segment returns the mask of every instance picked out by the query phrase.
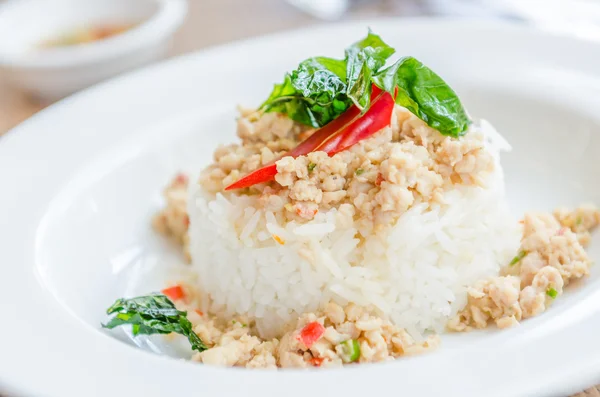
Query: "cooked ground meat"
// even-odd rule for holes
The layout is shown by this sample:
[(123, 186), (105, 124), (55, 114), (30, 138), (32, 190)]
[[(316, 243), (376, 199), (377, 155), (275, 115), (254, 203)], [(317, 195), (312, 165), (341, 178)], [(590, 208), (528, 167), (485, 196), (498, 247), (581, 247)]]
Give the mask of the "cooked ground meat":
[(470, 329), (470, 327), (483, 328), (487, 326), (489, 321), (495, 321), (498, 327), (503, 328), (516, 324), (522, 317), (522, 311), (519, 303), (520, 281), (518, 277), (510, 276), (504, 277), (494, 277), (485, 280), (481, 280), (468, 290), (468, 302), (466, 307), (455, 317), (448, 324), (448, 329), (455, 331), (462, 331)]
[(277, 114), (243, 113), (238, 122), (238, 134), (242, 143), (221, 147), (216, 150), (213, 164), (203, 171), (199, 181), (207, 191), (217, 193), (249, 172), (277, 160), (277, 174), (274, 182), (252, 186), (244, 193), (261, 195), (261, 202), (275, 210), (285, 208), (288, 220), (311, 220), (317, 212), (347, 203), (354, 206), (357, 218), (368, 220), (376, 225), (392, 222), (413, 205), (420, 202), (441, 201), (444, 191), (452, 189), (455, 184), (480, 185), (494, 168), (493, 158), (484, 148), (484, 137), (475, 130), (459, 139), (444, 136), (403, 108), (396, 107), (391, 127), (385, 128), (369, 139), (360, 142), (349, 149), (330, 157), (325, 152), (315, 152), (295, 158), (281, 156), (313, 132), (304, 128)]
[[(484, 184), (485, 175), (493, 170), (494, 162), (488, 151), (483, 150), (484, 140), (482, 134), (471, 132), (460, 139), (445, 137), (403, 108), (397, 107), (390, 127), (330, 158), (325, 152), (315, 152), (295, 158), (280, 157), (314, 132), (277, 113), (260, 114), (253, 111), (241, 109), (237, 132), (242, 143), (219, 147), (214, 153), (214, 162), (201, 173), (200, 182), (207, 191), (216, 193), (246, 174), (276, 160), (278, 173), (273, 182), (246, 189), (243, 193), (260, 195), (262, 206), (277, 213), (283, 209), (288, 221), (310, 221), (319, 211), (334, 207), (349, 206), (352, 216), (361, 221), (361, 230), (369, 230), (372, 226), (390, 224), (413, 205), (422, 202), (443, 200), (444, 191), (452, 189), (455, 184), (472, 185)], [(187, 255), (188, 240), (186, 206), (187, 178), (180, 173), (163, 192), (168, 205), (154, 219), (154, 228), (182, 245)]]
[[(419, 342), (415, 341), (406, 331), (393, 325), (370, 310), (351, 304), (344, 308), (334, 303), (330, 303), (316, 313), (305, 313), (298, 320), (295, 328), (286, 333), (279, 339), (264, 340), (258, 337), (252, 321), (246, 318), (223, 319), (223, 317), (201, 312), (197, 308), (202, 306), (198, 299), (199, 293), (184, 283), (177, 283), (186, 291), (184, 299), (175, 302), (178, 308), (187, 312), (197, 334), (210, 348), (204, 352), (195, 354), (193, 360), (213, 365), (228, 366), (241, 366), (249, 368), (280, 368), (334, 367), (349, 363), (344, 345), (353, 341), (359, 346), (360, 353), (353, 362), (360, 363), (383, 361), (403, 356), (417, 354), (437, 347), (439, 339), (436, 335)], [(301, 335), (304, 328), (317, 322), (324, 332), (307, 347)]]
[[(502, 270), (503, 275), (480, 281), (468, 289), (468, 302), (464, 309), (448, 322), (448, 329), (454, 331), (465, 331), (475, 328), (484, 328), (494, 322), (500, 329), (512, 326), (522, 320), (543, 313), (555, 298), (562, 294), (564, 286), (574, 279), (587, 275), (591, 263), (583, 247), (590, 242), (590, 231), (600, 225), (600, 212), (594, 205), (584, 205), (572, 211), (564, 208), (557, 209), (551, 214), (526, 214), (523, 222), (523, 236), (520, 249), (515, 259)], [(339, 193), (329, 191), (341, 186), (341, 182), (330, 181), (317, 187), (309, 182), (307, 167), (303, 166), (292, 172), (281, 171), (286, 177), (295, 180), (293, 187), (282, 194), (282, 190), (265, 187), (263, 197), (265, 206), (274, 209), (288, 208), (300, 218), (312, 219), (323, 200), (328, 201), (328, 195)], [(277, 349), (279, 340), (256, 343), (257, 339), (233, 327), (233, 336), (241, 334), (235, 339), (225, 331), (218, 334), (227, 335), (224, 340), (218, 339), (212, 343), (219, 348), (212, 353), (206, 353), (207, 358), (198, 360), (211, 360), (224, 359), (229, 356), (215, 353), (227, 347), (230, 357), (237, 357), (250, 346), (253, 353), (243, 353), (255, 357), (260, 357), (242, 364), (251, 367), (290, 366), (293, 361), (294, 366), (310, 365), (310, 359), (303, 360)], [(189, 261), (187, 229), (189, 221), (186, 212), (188, 178), (179, 173), (163, 191), (167, 206), (152, 220), (156, 230), (172, 239), (182, 247)], [(324, 172), (329, 176), (336, 172), (345, 173), (346, 164), (338, 157), (328, 157), (323, 153), (316, 152), (296, 159), (286, 157), (280, 161), (281, 167), (287, 164), (291, 167), (313, 161), (321, 165), (312, 172)], [(375, 205), (376, 199), (371, 196), (371, 200), (355, 201), (360, 206), (343, 203), (339, 208), (341, 213), (353, 216), (357, 209)], [(336, 365), (334, 357), (331, 352), (323, 365)], [(378, 351), (394, 356), (393, 350), (380, 347)], [(204, 331), (199, 331), (203, 339), (214, 340)], [(214, 320), (203, 326), (217, 329)], [(354, 187), (364, 182), (359, 178), (354, 178)], [(323, 313), (310, 315), (323, 321)], [(404, 340), (412, 340), (403, 330)], [(236, 362), (232, 364), (227, 361), (223, 365), (243, 365)], [(284, 195), (297, 200), (292, 204)], [(229, 347), (229, 340), (236, 341)], [(384, 194), (382, 189), (375, 194)], [(285, 357), (281, 364), (281, 353)], [(278, 360), (268, 358), (274, 355)]]
[[(242, 143), (219, 147), (215, 152), (213, 164), (202, 172), (199, 182), (205, 190), (216, 194), (244, 175), (267, 164), (276, 163), (277, 173), (273, 182), (257, 185), (244, 190), (243, 194), (259, 195), (261, 205), (270, 211), (283, 212), (288, 221), (302, 222), (313, 219), (319, 211), (337, 208), (340, 217), (359, 222), (364, 230), (393, 222), (412, 206), (424, 202), (442, 202), (445, 193), (460, 185), (485, 186), (486, 176), (494, 170), (495, 163), (491, 154), (484, 149), (484, 137), (474, 130), (459, 140), (444, 136), (404, 109), (397, 107), (390, 127), (332, 157), (323, 152), (315, 152), (295, 158), (282, 156), (314, 132), (278, 114), (241, 110), (237, 131)], [(437, 336), (418, 342), (407, 333), (373, 311), (350, 304), (343, 308), (332, 302), (316, 313), (304, 313), (298, 320), (295, 328), (278, 339), (266, 340), (259, 338), (252, 321), (245, 318), (225, 319), (221, 316), (202, 313), (195, 309), (201, 306), (188, 286), (187, 300), (176, 302), (182, 310), (187, 310), (195, 331), (211, 349), (194, 355), (194, 360), (217, 365), (256, 368), (338, 366), (345, 363), (343, 343), (355, 340), (360, 348), (359, 362), (381, 361), (419, 352), (437, 346)], [(522, 320), (543, 313), (569, 282), (589, 274), (590, 261), (583, 247), (590, 242), (590, 230), (600, 225), (600, 211), (589, 205), (571, 211), (560, 208), (552, 214), (527, 214), (523, 220), (523, 235), (520, 249), (513, 261), (502, 269), (501, 275), (482, 280), (468, 289), (466, 306), (447, 324), (451, 331), (465, 331), (494, 324), (501, 328), (513, 326)], [(164, 191), (167, 206), (153, 220), (154, 228), (180, 244), (188, 257), (187, 177), (180, 173)], [(299, 335), (309, 324), (320, 324), (324, 332), (313, 345), (306, 346)]]
[(586, 247), (589, 243), (591, 238), (590, 231), (600, 224), (600, 213), (594, 205), (588, 204), (581, 206), (573, 211), (570, 211), (566, 208), (560, 208), (554, 211), (554, 215), (563, 227), (567, 227), (576, 234), (582, 246)]
[(560, 209), (551, 214), (527, 214), (523, 221), (523, 236), (519, 253), (502, 271), (504, 275), (481, 281), (468, 290), (468, 304), (458, 315), (449, 322), (448, 329), (455, 331), (464, 331), (473, 328), (486, 328), (490, 322), (495, 322), (498, 327), (503, 328), (517, 324), (519, 320), (535, 316), (545, 311), (555, 298), (563, 294), (563, 287), (574, 279), (580, 278), (588, 274), (591, 262), (581, 243), (589, 242), (589, 231), (599, 225), (600, 211), (589, 204), (572, 211)]
[(188, 177), (180, 173), (175, 177), (163, 191), (163, 195), (167, 205), (158, 213), (153, 217), (152, 224), (154, 229), (158, 232), (170, 238), (177, 244), (182, 247), (185, 257), (188, 262), (191, 260), (189, 252), (189, 238), (188, 234), (189, 220), (187, 212), (187, 197)]

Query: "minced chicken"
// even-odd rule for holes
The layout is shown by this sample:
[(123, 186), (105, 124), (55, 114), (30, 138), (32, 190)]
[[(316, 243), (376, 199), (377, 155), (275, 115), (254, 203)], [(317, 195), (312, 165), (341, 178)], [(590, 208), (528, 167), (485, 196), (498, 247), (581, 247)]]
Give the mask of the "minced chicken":
[(598, 226), (600, 222), (600, 212), (595, 206), (587, 205), (574, 210), (560, 209), (551, 214), (545, 213), (526, 215), (523, 221), (523, 236), (520, 249), (515, 258), (501, 270), (503, 275), (480, 281), (468, 290), (468, 302), (465, 308), (449, 322), (448, 329), (455, 331), (464, 331), (473, 328), (485, 328), (492, 322), (502, 329), (517, 324), (520, 320), (535, 316), (545, 311), (554, 300), (563, 293), (563, 288), (570, 282), (588, 274), (591, 262), (583, 246), (590, 241), (590, 230)]
[[(412, 206), (422, 202), (442, 202), (444, 193), (458, 185), (484, 185), (486, 176), (494, 170), (495, 163), (491, 154), (484, 149), (484, 136), (474, 131), (459, 139), (442, 136), (404, 109), (397, 107), (390, 127), (330, 158), (323, 152), (314, 152), (295, 158), (283, 156), (313, 132), (276, 113), (261, 114), (242, 110), (242, 116), (238, 121), (238, 135), (242, 143), (219, 147), (214, 154), (214, 162), (202, 172), (199, 182), (205, 190), (216, 194), (246, 174), (276, 161), (278, 172), (274, 181), (253, 186), (237, 193), (260, 195), (260, 202), (268, 211), (283, 211), (288, 220), (300, 222), (312, 219), (320, 211), (335, 207), (368, 228), (392, 223)], [(186, 310), (197, 334), (211, 348), (194, 356), (194, 360), (215, 365), (257, 368), (338, 366), (345, 363), (382, 361), (427, 350), (439, 344), (436, 335), (418, 343), (404, 330), (397, 327), (371, 310), (351, 305), (343, 308), (331, 302), (320, 311), (301, 315), (295, 327), (279, 339), (263, 340), (258, 337), (252, 319), (238, 318), (229, 320), (197, 310), (200, 305), (192, 288), (187, 286), (186, 299), (175, 302), (180, 309)], [(575, 210), (559, 209), (552, 214), (527, 214), (523, 220), (523, 234), (520, 250), (512, 261), (503, 268), (501, 275), (480, 281), (468, 289), (466, 306), (448, 323), (448, 330), (463, 331), (495, 324), (501, 328), (513, 326), (522, 320), (542, 313), (558, 297), (569, 282), (587, 275), (591, 263), (583, 247), (590, 242), (590, 231), (600, 223), (600, 211), (592, 206), (583, 206)], [(154, 228), (180, 244), (189, 260), (188, 218), (186, 209), (188, 178), (180, 173), (164, 191), (166, 206), (153, 220)], [(322, 330), (318, 339), (307, 346), (301, 335), (308, 326)], [(361, 351), (353, 360), (348, 357), (348, 349)]]
[[(186, 311), (196, 333), (210, 349), (196, 354), (191, 359), (208, 364), (222, 366), (240, 366), (250, 368), (285, 368), (334, 367), (352, 363), (363, 363), (384, 361), (403, 356), (418, 354), (436, 347), (439, 343), (438, 336), (431, 336), (422, 341), (416, 341), (403, 329), (396, 327), (389, 321), (378, 316), (372, 311), (352, 304), (342, 307), (334, 303), (330, 303), (316, 313), (305, 313), (298, 320), (295, 328), (287, 332), (279, 339), (264, 340), (258, 337), (252, 320), (244, 317), (226, 320), (220, 316), (215, 316), (198, 310), (202, 305), (194, 288), (184, 283), (177, 283), (185, 290), (184, 298), (175, 301), (178, 309)], [(315, 330), (309, 336), (305, 335), (307, 329)]]
[(424, 123), (404, 108), (396, 107), (391, 125), (348, 149), (331, 157), (323, 152), (314, 152), (295, 158), (282, 156), (313, 132), (301, 127), (284, 116), (274, 113), (243, 113), (238, 122), (238, 134), (242, 143), (218, 147), (214, 154), (214, 163), (202, 172), (199, 183), (209, 192), (217, 193), (246, 174), (275, 161), (278, 172), (273, 183), (255, 185), (242, 193), (261, 195), (261, 201), (267, 210), (276, 212), (285, 208), (288, 220), (311, 220), (317, 212), (347, 203), (353, 205), (356, 218), (377, 224), (389, 224), (418, 202), (443, 201), (443, 191), (452, 189), (455, 184), (470, 185), (482, 185), (486, 175), (494, 170), (494, 161), (491, 154), (484, 149), (484, 136), (475, 130), (458, 139), (444, 136)]
[[(484, 137), (480, 132), (473, 131), (458, 139), (441, 135), (404, 108), (396, 107), (391, 125), (347, 150), (330, 157), (325, 152), (314, 152), (295, 158), (282, 156), (314, 132), (277, 113), (258, 113), (241, 109), (237, 130), (241, 143), (221, 146), (214, 151), (214, 162), (201, 173), (199, 182), (207, 192), (217, 193), (246, 174), (276, 161), (278, 172), (273, 182), (245, 189), (240, 193), (260, 195), (262, 206), (269, 211), (285, 213), (288, 221), (309, 221), (320, 211), (343, 205), (361, 225), (362, 230), (367, 230), (374, 226), (390, 224), (412, 206), (421, 202), (441, 202), (445, 191), (451, 190), (455, 184), (468, 185), (483, 185), (486, 176), (494, 170), (494, 160), (490, 152), (484, 149)], [(155, 229), (170, 237), (183, 246), (187, 256), (187, 226), (189, 221), (185, 212), (186, 206), (187, 178), (181, 174), (165, 189), (166, 207), (154, 220)]]
[(164, 190), (163, 193), (166, 203), (163, 209), (155, 215), (152, 221), (153, 228), (158, 232), (168, 237), (182, 248), (186, 259), (189, 263), (191, 259), (189, 252), (189, 237), (188, 233), (189, 223), (189, 217), (187, 213), (187, 198), (188, 178), (185, 174), (179, 173), (169, 184)]

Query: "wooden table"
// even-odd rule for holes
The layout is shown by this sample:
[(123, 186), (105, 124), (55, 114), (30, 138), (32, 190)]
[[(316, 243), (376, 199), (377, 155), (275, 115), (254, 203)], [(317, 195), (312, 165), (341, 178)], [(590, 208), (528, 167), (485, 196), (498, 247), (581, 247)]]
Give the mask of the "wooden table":
[[(186, 21), (178, 33), (173, 48), (172, 55), (177, 55), (210, 46), (242, 38), (322, 23), (313, 18), (294, 9), (281, 0), (189, 0), (190, 11)], [(31, 101), (25, 95), (10, 88), (4, 81), (0, 80), (0, 136), (47, 105)], [(422, 11), (415, 4), (394, 0), (381, 0), (374, 3), (361, 3), (347, 15), (346, 19), (368, 18), (380, 15), (400, 15), (404, 16), (418, 14)], [(600, 397), (600, 386), (577, 394), (572, 397)]]

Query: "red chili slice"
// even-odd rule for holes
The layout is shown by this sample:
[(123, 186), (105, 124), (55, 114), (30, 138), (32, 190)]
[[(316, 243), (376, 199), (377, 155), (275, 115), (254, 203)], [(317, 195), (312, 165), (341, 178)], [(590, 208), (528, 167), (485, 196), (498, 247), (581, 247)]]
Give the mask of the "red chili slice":
[(170, 287), (162, 290), (162, 293), (172, 300), (179, 300), (185, 298), (185, 293), (182, 288), (181, 286), (177, 285), (176, 286)]
[(277, 172), (277, 168), (275, 163), (265, 166), (254, 171), (244, 177), (233, 183), (225, 188), (226, 191), (250, 187), (257, 184), (267, 182), (273, 180)]
[(325, 359), (321, 357), (313, 357), (314, 358), (310, 359), (310, 362), (313, 366), (320, 367)]
[(298, 337), (299, 341), (301, 341), (308, 349), (317, 341), (321, 338), (325, 331), (323, 325), (316, 321), (308, 324), (302, 329)]
[[(360, 117), (361, 110), (354, 105), (337, 118), (315, 132), (309, 137), (282, 157), (289, 156), (296, 157), (307, 154), (313, 151), (326, 140), (340, 130), (354, 122)], [(226, 191), (249, 187), (261, 183), (272, 181), (277, 173), (276, 164), (273, 163), (252, 172), (225, 188)], [(373, 84), (371, 98), (372, 103), (379, 97), (383, 90)]]
[[(338, 131), (351, 123), (360, 116), (361, 110), (355, 106), (352, 106), (340, 116), (318, 130), (285, 155), (295, 157), (309, 153), (313, 151), (323, 142)], [(371, 100), (375, 101), (381, 93), (382, 91), (378, 86), (373, 85), (372, 89)]]
[(364, 115), (330, 137), (314, 150), (317, 151), (324, 151), (330, 156), (347, 149), (360, 141), (365, 139), (389, 125), (394, 107), (394, 100), (390, 94), (385, 92), (376, 100)]
[[(319, 129), (289, 152), (282, 157), (288, 156), (297, 157), (311, 152), (325, 140), (337, 131), (357, 118), (360, 114), (360, 110), (353, 106), (337, 118), (325, 126)], [(252, 172), (244, 177), (225, 188), (225, 191), (242, 188), (249, 187), (259, 183), (263, 183), (274, 179), (277, 173), (276, 164), (272, 163), (257, 170)]]

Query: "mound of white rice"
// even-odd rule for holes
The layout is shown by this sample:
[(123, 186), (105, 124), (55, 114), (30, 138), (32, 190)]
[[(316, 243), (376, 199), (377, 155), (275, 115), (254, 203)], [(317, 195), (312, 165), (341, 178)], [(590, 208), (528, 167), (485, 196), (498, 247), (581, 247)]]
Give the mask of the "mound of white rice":
[(256, 319), (261, 337), (277, 337), (301, 313), (312, 311), (331, 300), (343, 305), (352, 302), (365, 306), (372, 305), (416, 337), (426, 331), (442, 331), (446, 323), (466, 302), (466, 287), (487, 276), (497, 274), (500, 266), (510, 261), (519, 246), (519, 234), (516, 222), (505, 203), (502, 168), (498, 162), (495, 173), (486, 181), (488, 187), (460, 187), (446, 194), (444, 205), (418, 204), (402, 215), (396, 223), (368, 236), (361, 236), (351, 217), (335, 209), (318, 213), (314, 219), (304, 224), (283, 222), (281, 215), (257, 208), (257, 196), (208, 194), (197, 185), (193, 185), (189, 202), (191, 253), (194, 269), (199, 274), (201, 290), (208, 296), (206, 309), (227, 316), (246, 314)]

